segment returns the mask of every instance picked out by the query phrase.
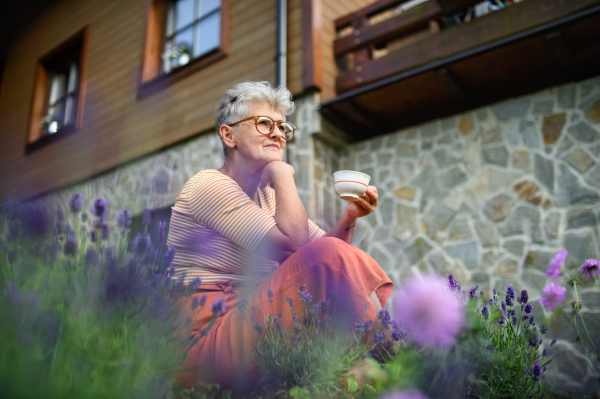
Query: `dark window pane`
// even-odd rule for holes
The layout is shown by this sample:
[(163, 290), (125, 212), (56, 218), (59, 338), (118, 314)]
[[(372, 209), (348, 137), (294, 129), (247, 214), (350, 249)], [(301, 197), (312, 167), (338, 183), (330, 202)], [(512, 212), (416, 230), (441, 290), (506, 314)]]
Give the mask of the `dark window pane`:
[(64, 125), (66, 125), (70, 124), (73, 120), (74, 109), (75, 105), (76, 99), (74, 95), (69, 95), (66, 100), (65, 113), (64, 121)]
[(178, 30), (191, 23), (194, 19), (194, 6), (195, 0), (180, 0), (175, 3), (176, 9), (176, 13), (175, 30)]
[(194, 50), (194, 57), (197, 57), (208, 52), (218, 47), (220, 40), (220, 12), (217, 12), (198, 23), (196, 33), (196, 46)]
[(200, 6), (198, 10), (198, 17), (201, 17), (220, 7), (221, 3), (221, 0), (199, 0), (200, 2)]
[(78, 76), (78, 68), (77, 63), (73, 62), (71, 65), (69, 73), (68, 86), (67, 93), (69, 94), (74, 93), (77, 88)]
[(56, 101), (65, 96), (66, 92), (67, 80), (67, 73), (53, 73), (52, 80), (49, 100), (49, 104), (54, 104)]

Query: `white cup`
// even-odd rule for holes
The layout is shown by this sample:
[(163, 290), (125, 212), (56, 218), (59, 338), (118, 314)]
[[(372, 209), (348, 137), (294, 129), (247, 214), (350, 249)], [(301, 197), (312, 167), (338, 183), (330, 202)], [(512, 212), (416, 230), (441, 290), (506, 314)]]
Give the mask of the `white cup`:
[(369, 175), (356, 171), (343, 170), (334, 173), (335, 188), (340, 196), (340, 198), (349, 201), (355, 201), (366, 192), (371, 178)]

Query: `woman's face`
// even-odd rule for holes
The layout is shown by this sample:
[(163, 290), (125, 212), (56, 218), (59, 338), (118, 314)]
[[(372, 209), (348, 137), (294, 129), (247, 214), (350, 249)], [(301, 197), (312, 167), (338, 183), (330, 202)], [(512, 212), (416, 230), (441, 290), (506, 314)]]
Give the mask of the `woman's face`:
[[(275, 126), (273, 130), (270, 134), (263, 134), (259, 133), (253, 121), (251, 120), (240, 124), (239, 130), (234, 134), (236, 138), (235, 142), (240, 154), (244, 158), (248, 161), (263, 167), (270, 162), (282, 160), (286, 144), (283, 133)], [(276, 121), (284, 120), (283, 116), (279, 111), (274, 111), (269, 103), (263, 103), (253, 106), (253, 113), (249, 116), (267, 116)]]

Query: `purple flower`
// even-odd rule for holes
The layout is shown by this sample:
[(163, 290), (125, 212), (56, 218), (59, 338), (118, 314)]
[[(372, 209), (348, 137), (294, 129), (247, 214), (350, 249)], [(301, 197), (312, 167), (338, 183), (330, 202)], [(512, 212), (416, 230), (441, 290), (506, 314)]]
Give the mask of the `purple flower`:
[(200, 306), (204, 306), (207, 300), (207, 296), (205, 293), (200, 299), (199, 304)]
[(382, 333), (380, 333), (376, 332), (373, 337), (373, 339), (376, 345), (383, 345), (385, 341), (385, 335)]
[(587, 259), (582, 265), (580, 269), (586, 278), (589, 278), (600, 275), (600, 263), (598, 260), (594, 259)]
[(483, 308), (481, 312), (485, 319), (487, 320), (489, 317), (489, 311), (486, 305), (484, 304)]
[(366, 334), (371, 331), (371, 328), (373, 324), (373, 320), (366, 320), (364, 321), (360, 321), (355, 323), (355, 333), (359, 335), (362, 334)]
[(123, 234), (127, 234), (130, 231), (129, 226), (131, 226), (132, 220), (132, 214), (129, 210), (125, 209), (122, 209), (119, 213), (116, 220), (117, 224)]
[(535, 319), (533, 315), (531, 315), (529, 320), (529, 324), (533, 325), (535, 321)]
[(477, 288), (472, 286), (469, 292), (469, 298), (472, 300), (474, 300), (478, 298)]
[(304, 283), (297, 292), (300, 294), (300, 301), (305, 303), (308, 304), (311, 302), (312, 302), (313, 298), (311, 294), (306, 290), (305, 285)]
[(513, 325), (516, 325), (518, 321), (518, 320), (517, 316), (513, 316), (512, 319), (512, 320)]
[(172, 246), (168, 246), (166, 251), (165, 252), (163, 261), (164, 263), (164, 268), (166, 268), (170, 266), (173, 260), (176, 253), (176, 249)]
[(142, 224), (145, 225), (149, 225), (151, 222), (151, 211), (147, 208), (145, 208), (142, 212)]
[(556, 343), (556, 339), (553, 339), (550, 344), (550, 346), (552, 346)]
[(98, 264), (99, 260), (99, 256), (97, 252), (92, 248), (91, 247), (86, 250), (85, 257), (85, 264), (89, 266), (92, 266)]
[(75, 236), (75, 231), (71, 230), (65, 242), (64, 249), (64, 251), (65, 255), (74, 256), (76, 256), (78, 251), (78, 245), (77, 240)]
[(91, 230), (93, 231), (90, 231), (90, 238), (92, 242), (96, 242), (97, 240), (97, 234), (95, 230)]
[(453, 276), (452, 274), (451, 274), (447, 276), (448, 278), (448, 289), (452, 292), (459, 290), (459, 287), (456, 280)]
[(57, 221), (60, 222), (64, 221), (64, 215), (61, 209), (57, 209), (56, 211)]
[(525, 313), (530, 314), (533, 308), (534, 307), (530, 304), (526, 304), (528, 305), (525, 305), (524, 309)]
[(507, 306), (511, 306), (513, 305), (512, 300), (515, 296), (515, 291), (511, 284), (508, 284), (506, 295), (506, 302)]
[(164, 221), (160, 221), (158, 224), (158, 228), (157, 232), (158, 238), (158, 245), (162, 245), (166, 243), (166, 229), (167, 223)]
[(546, 277), (552, 276), (554, 282), (556, 281), (561, 272), (561, 269), (564, 265), (565, 260), (568, 255), (568, 252), (565, 248), (557, 253), (551, 262), (549, 267), (546, 272)]
[(538, 363), (537, 361), (532, 370), (533, 379), (536, 383), (542, 376), (543, 372), (539, 362)]
[(92, 209), (91, 210), (92, 215), (93, 215), (99, 218), (103, 218), (108, 212), (108, 208), (109, 202), (108, 200), (99, 198), (99, 199), (94, 200)]
[(379, 398), (382, 399), (429, 399), (425, 395), (420, 392), (416, 391), (392, 391), (381, 397)]
[(199, 304), (199, 301), (198, 296), (194, 296), (190, 307), (192, 311), (193, 310), (196, 310)]
[(274, 294), (272, 289), (269, 289), (267, 295), (268, 293), (269, 301), (269, 302), (273, 303), (273, 298)]
[(545, 348), (542, 353), (542, 356), (545, 357), (547, 356), (549, 352), (547, 352), (549, 351)]
[(68, 202), (69, 209), (74, 213), (78, 213), (84, 207), (85, 203), (82, 193), (74, 192)]
[(132, 247), (136, 254), (141, 255), (152, 246), (150, 234), (141, 234), (141, 233), (136, 236), (132, 242)]
[(211, 311), (214, 315), (218, 317), (226, 312), (226, 303), (224, 299), (219, 299), (219, 298), (214, 301), (212, 306), (211, 307)]
[(439, 347), (446, 348), (452, 346), (457, 336), (462, 329), (465, 321), (463, 306), (456, 297), (448, 289), (448, 284), (442, 279), (433, 275), (429, 275), (422, 278), (412, 278), (396, 298), (395, 302), (396, 318), (404, 328), (408, 335), (419, 345), (432, 344)]
[(387, 329), (391, 322), (391, 316), (387, 310), (381, 310), (378, 315), (378, 319), (382, 320), (383, 327)]
[(393, 329), (391, 335), (392, 339), (395, 341), (401, 341), (403, 338), (404, 340), (404, 334), (401, 330), (397, 329)]
[(523, 320), (528, 320), (529, 318), (530, 317), (526, 314), (522, 316), (522, 320), (525, 321)]
[(567, 289), (558, 285), (558, 284), (553, 282), (544, 287), (544, 288), (539, 302), (547, 308), (548, 310), (553, 311), (557, 305), (564, 301), (566, 294)]
[(527, 304), (529, 298), (528, 293), (526, 290), (522, 290), (521, 293), (521, 295), (518, 302), (522, 304)]

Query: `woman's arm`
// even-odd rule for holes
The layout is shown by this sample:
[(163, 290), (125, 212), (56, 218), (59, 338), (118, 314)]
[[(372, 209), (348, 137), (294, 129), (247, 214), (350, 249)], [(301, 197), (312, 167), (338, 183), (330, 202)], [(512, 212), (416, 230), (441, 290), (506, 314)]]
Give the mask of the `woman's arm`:
[(364, 194), (360, 197), (358, 201), (354, 201), (349, 203), (341, 218), (338, 221), (327, 233), (325, 237), (336, 237), (348, 243), (351, 243), (355, 230), (357, 218), (368, 215), (373, 212), (378, 203), (378, 196), (377, 189), (373, 186), (369, 186)]
[(283, 162), (270, 162), (263, 171), (263, 183), (272, 182), (276, 193), (276, 202), (275, 220), (277, 224), (265, 235), (256, 248), (255, 253), (281, 263), (308, 242), (309, 232), (307, 215), (296, 188), (294, 180), (294, 170), (292, 166)]

